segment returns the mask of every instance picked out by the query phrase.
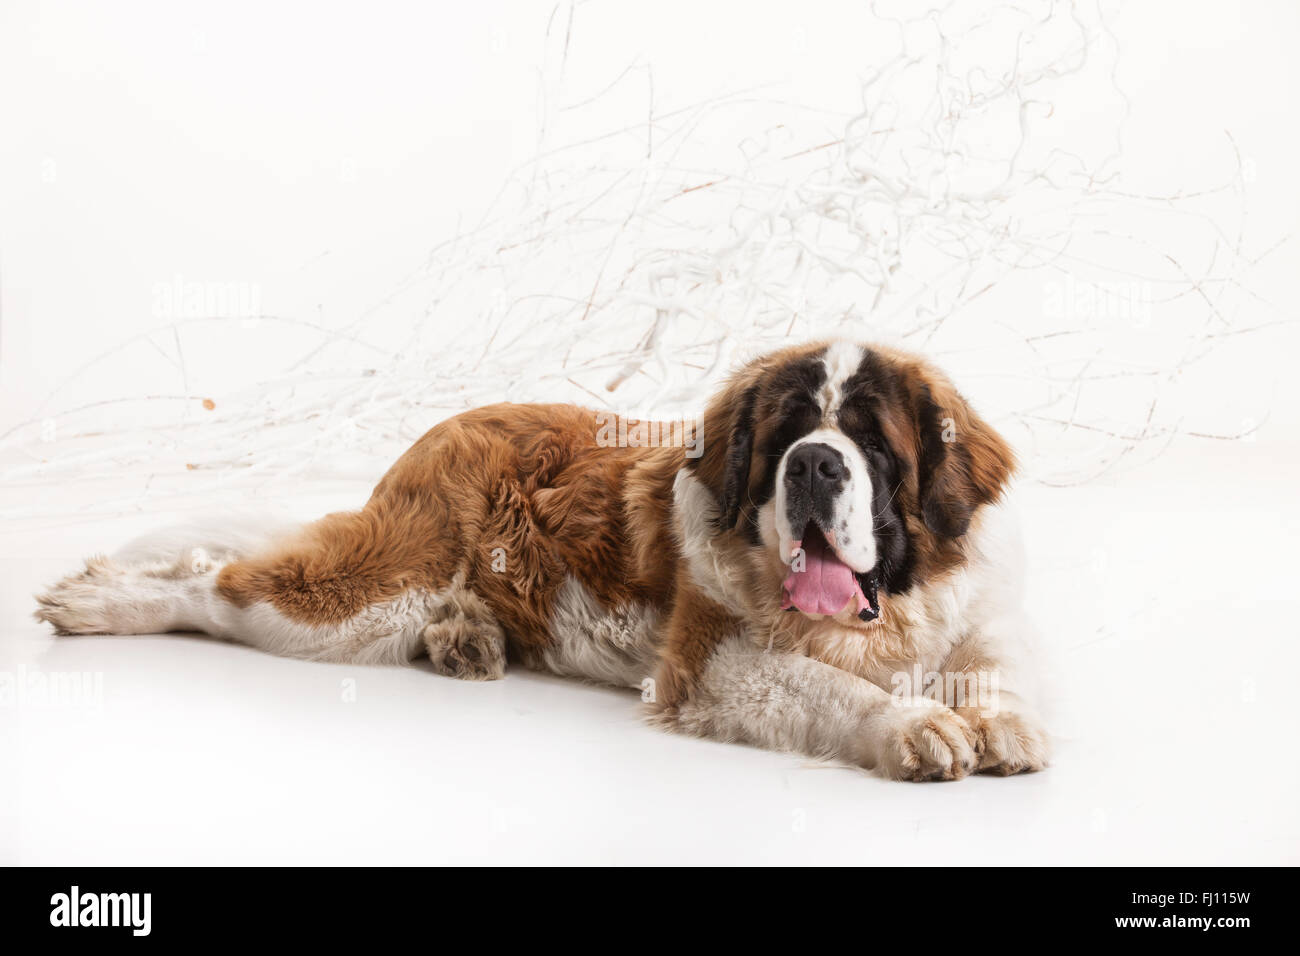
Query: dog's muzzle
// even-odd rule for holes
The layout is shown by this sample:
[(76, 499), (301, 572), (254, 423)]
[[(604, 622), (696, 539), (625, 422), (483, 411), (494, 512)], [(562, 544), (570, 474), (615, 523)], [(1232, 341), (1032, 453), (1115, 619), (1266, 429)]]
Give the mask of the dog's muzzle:
[(782, 608), (812, 614), (834, 616), (851, 606), (860, 620), (869, 621), (879, 616), (878, 583), (873, 572), (858, 573), (841, 560), (835, 551), (836, 535), (832, 520), (836, 498), (844, 490), (848, 477), (847, 466), (840, 452), (824, 443), (808, 443), (795, 449), (786, 461), (784, 477), (787, 517), (798, 538), (793, 542), (789, 573), (783, 583)]

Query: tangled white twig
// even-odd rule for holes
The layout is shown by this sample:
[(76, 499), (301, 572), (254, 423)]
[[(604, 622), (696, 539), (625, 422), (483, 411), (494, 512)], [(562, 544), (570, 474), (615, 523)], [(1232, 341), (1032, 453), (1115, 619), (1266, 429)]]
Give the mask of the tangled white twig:
[[(279, 376), (241, 394), (190, 395), (183, 362), (178, 394), (117, 397), (51, 412), (12, 429), (2, 440), (29, 458), (0, 472), (4, 482), (113, 473), (146, 476), (179, 463), (212, 475), (205, 488), (255, 488), (270, 494), (307, 474), (322, 474), (352, 453), (356, 468), (376, 473), (427, 427), (452, 412), (494, 400), (564, 400), (672, 415), (697, 412), (702, 394), (740, 358), (790, 341), (832, 334), (891, 340), (937, 354), (997, 422), (1019, 430), (1034, 474), (1054, 484), (1085, 480), (1141, 448), (1159, 451), (1177, 434), (1230, 437), (1187, 428), (1162, 399), (1168, 383), (1224, 340), (1267, 323), (1238, 316), (1244, 306), (1265, 307), (1247, 290), (1245, 241), (1197, 203), (1242, 195), (1241, 155), (1229, 182), (1209, 189), (1146, 194), (1124, 184), (1121, 144), (1129, 103), (1113, 80), (1119, 45), (1103, 13), (1082, 3), (1026, 2), (976, 10), (955, 1), (917, 17), (875, 16), (897, 35), (892, 55), (875, 62), (861, 83), (860, 108), (826, 137), (827, 113), (745, 92), (656, 113), (651, 72), (646, 68), (648, 114), (622, 127), (555, 146), (587, 105), (640, 72), (630, 67), (598, 94), (570, 97), (563, 66), (571, 55), (572, 6), (552, 18), (559, 61), (542, 77), (545, 108), (536, 159), (516, 171), (480, 222), (443, 243), (373, 310), (336, 329), (290, 316), (260, 316), (259, 321), (296, 324), (306, 344)], [(1058, 102), (1099, 79), (1110, 100), (1090, 105), (1109, 125), (1109, 137), (1072, 137)], [(715, 145), (740, 111), (759, 106), (782, 122), (744, 131), (730, 160)], [(994, 298), (1013, 286), (1040, 307), (1002, 315)], [(386, 314), (403, 332), (394, 343), (372, 333)], [(169, 334), (180, 357), (186, 320), (146, 334)], [(1214, 252), (1198, 270), (1184, 256), (1207, 247)], [(1174, 222), (1180, 249), (1164, 244)], [(1158, 312), (1162, 334), (1145, 334)]]

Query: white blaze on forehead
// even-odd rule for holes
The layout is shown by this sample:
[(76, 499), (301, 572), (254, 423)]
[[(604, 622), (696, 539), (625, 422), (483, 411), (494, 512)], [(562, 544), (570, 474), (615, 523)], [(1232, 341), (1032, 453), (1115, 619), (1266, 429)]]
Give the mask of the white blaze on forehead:
[(845, 341), (835, 341), (828, 346), (823, 361), (826, 374), (825, 381), (818, 394), (818, 402), (823, 415), (823, 422), (828, 425), (834, 425), (838, 411), (843, 401), (843, 388), (846, 381), (856, 373), (864, 357), (863, 349), (859, 345)]

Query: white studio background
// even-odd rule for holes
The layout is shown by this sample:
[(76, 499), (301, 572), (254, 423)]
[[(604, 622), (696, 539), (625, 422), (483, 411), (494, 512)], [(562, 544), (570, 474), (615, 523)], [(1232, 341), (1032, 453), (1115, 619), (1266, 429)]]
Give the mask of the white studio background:
[[(1244, 521), (1262, 541), (1293, 530), (1300, 387), (1292, 372), (1300, 136), (1292, 119), (1300, 9), (1290, 2), (1101, 4), (703, 3), (262, 4), (7, 3), (0, 10), (0, 436), (0, 555), (11, 570), (0, 629), (27, 635), (30, 590), (88, 548), (110, 548), (159, 513), (260, 503), (300, 510), (356, 506), (396, 453), (439, 419), (486, 400), (567, 400), (663, 415), (691, 414), (729, 365), (779, 342), (835, 332), (927, 350), (1022, 451), (1040, 588), (1034, 607), (1066, 649), (1101, 641), (1105, 654), (1083, 669), (1106, 675), (1137, 627), (1175, 628), (1152, 589), (1187, 578), (1170, 567), (1142, 587), (1124, 576), (1201, 545), (1196, 526), (1133, 523), (1149, 538), (1088, 535), (1102, 519), (1174, 502), (1183, 520), (1228, 484), (1244, 508), (1284, 498)], [(1095, 795), (1069, 806), (1078, 858), (1144, 818)], [(1257, 859), (1296, 783), (1294, 772), (1258, 811)], [(1102, 759), (1077, 685), (1067, 727), (1083, 754)], [(1255, 654), (1294, 638), (1294, 604), (1278, 603)], [(1221, 600), (1229, 535), (1206, 559), (1206, 600)], [(1272, 663), (1228, 676), (1228, 693), (1253, 699)], [(39, 798), (2, 807), (26, 834), (39, 828)], [(1287, 588), (1282, 544), (1260, 589)], [(1177, 832), (1156, 829), (1163, 857), (1176, 860)], [(1186, 654), (1217, 655), (1209, 625)], [(43, 858), (35, 837), (20, 836), (23, 859)], [(1216, 532), (1242, 516), (1211, 510)], [(532, 811), (499, 806), (504, 825)]]
[[(1293, 247), (1295, 140), (1277, 99), (1295, 80), (1285, 49), (1296, 14), (1285, 4), (1137, 6), (1122, 13), (1060, 4), (1027, 9), (970, 3), (897, 25), (863, 4), (817, 4), (793, 25), (776, 7), (739, 16), (727, 5), (587, 4), (548, 6), (238, 7), (202, 15), (169, 5), (6, 7), (1, 424), (11, 479), (164, 472), (186, 464), (280, 491), (271, 475), (338, 472), (350, 450), (368, 475), (438, 417), (488, 399), (602, 401), (624, 409), (690, 410), (739, 353), (828, 332), (898, 341), (931, 351), (1027, 454), (1033, 476), (1082, 481), (1122, 458), (1144, 459), (1187, 432), (1238, 437), (1287, 412), (1276, 391)], [(903, 53), (916, 63), (870, 86), (864, 80)], [(74, 439), (108, 433), (112, 447), (87, 452)], [(852, 136), (871, 145), (845, 154), (835, 142)], [(833, 234), (848, 214), (859, 231)], [(953, 194), (995, 197), (962, 204)]]

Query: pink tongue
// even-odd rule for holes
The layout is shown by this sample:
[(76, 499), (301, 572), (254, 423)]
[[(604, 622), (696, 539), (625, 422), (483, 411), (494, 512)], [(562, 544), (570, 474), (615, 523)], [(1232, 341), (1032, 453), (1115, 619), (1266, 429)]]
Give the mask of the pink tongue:
[(791, 570), (783, 584), (783, 608), (795, 607), (802, 612), (829, 615), (834, 615), (842, 611), (855, 596), (860, 599), (855, 611), (869, 606), (851, 569), (837, 558), (818, 533), (814, 533), (802, 544), (805, 554), (804, 571)]

